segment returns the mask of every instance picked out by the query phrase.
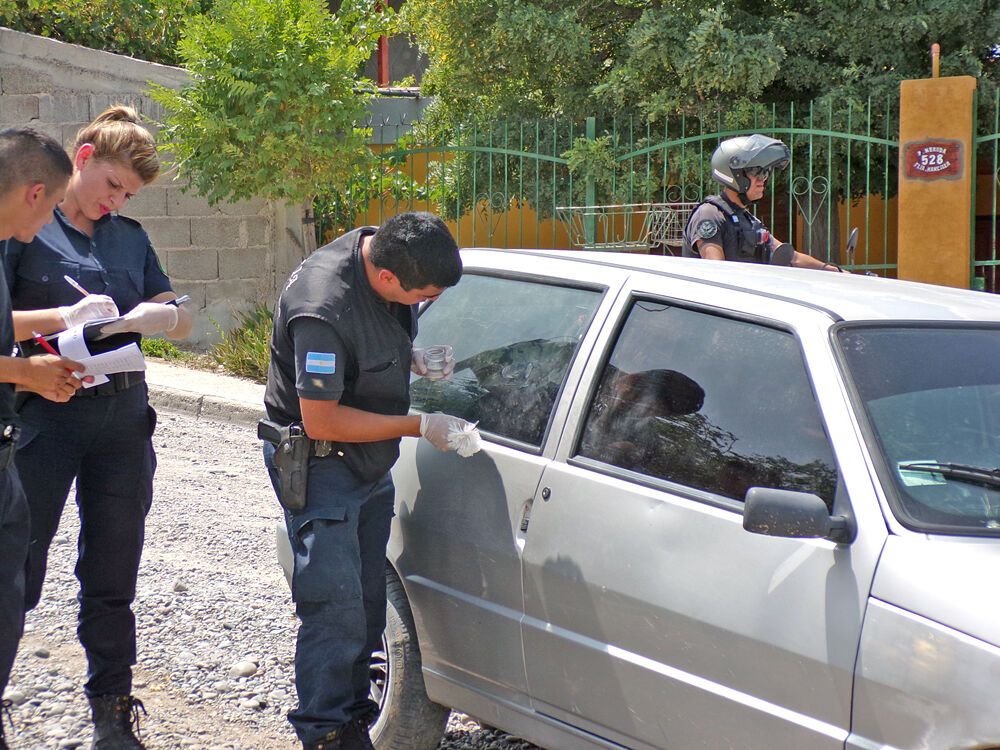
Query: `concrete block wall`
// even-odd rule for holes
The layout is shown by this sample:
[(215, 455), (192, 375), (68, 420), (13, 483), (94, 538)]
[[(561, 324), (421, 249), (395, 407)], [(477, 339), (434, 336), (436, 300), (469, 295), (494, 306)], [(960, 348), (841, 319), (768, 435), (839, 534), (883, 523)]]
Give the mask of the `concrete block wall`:
[[(231, 329), (238, 314), (262, 303), (271, 306), (284, 279), (303, 257), (298, 235), (302, 213), (296, 208), (254, 200), (211, 206), (168, 172), (138, 193), (121, 213), (141, 221), (178, 294), (189, 294), (196, 321), (189, 343), (203, 350), (219, 338), (218, 328)], [(183, 70), (0, 28), (0, 128), (28, 124), (51, 135), (70, 149), (80, 128), (113, 103), (128, 104), (155, 123), (163, 118), (162, 108), (143, 93), (151, 82), (166, 86), (181, 86), (187, 79)]]

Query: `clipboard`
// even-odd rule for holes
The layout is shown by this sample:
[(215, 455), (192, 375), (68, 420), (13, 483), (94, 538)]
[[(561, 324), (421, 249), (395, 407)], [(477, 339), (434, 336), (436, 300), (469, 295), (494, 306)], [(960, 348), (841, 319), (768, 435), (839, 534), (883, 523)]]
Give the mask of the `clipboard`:
[(88, 321), (84, 323), (83, 334), (85, 341), (89, 342), (102, 340), (116, 334), (105, 334), (104, 329), (106, 326), (121, 319), (121, 317), (116, 317), (112, 318), (107, 318)]
[[(121, 319), (118, 317), (93, 320), (84, 323), (82, 332), (84, 341), (91, 355), (103, 353), (140, 340), (140, 335), (126, 332), (122, 333), (107, 334), (103, 331), (106, 325)], [(44, 353), (40, 345), (30, 339), (17, 343), (24, 355), (29, 356)], [(43, 335), (43, 338), (62, 355), (59, 343), (60, 331), (56, 333)]]

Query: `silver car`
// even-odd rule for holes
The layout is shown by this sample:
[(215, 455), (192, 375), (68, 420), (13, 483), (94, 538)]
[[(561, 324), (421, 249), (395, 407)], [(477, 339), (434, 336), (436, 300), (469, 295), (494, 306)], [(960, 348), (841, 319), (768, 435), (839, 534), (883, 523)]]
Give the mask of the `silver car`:
[(451, 344), (459, 364), (450, 380), (412, 382), (413, 409), (453, 413), (479, 422), (485, 447), (472, 459), (439, 452), (423, 441), (405, 440), (394, 473), (398, 502), (389, 551), (389, 626), (373, 667), (373, 693), (383, 708), (372, 735), (378, 750), (420, 750), (437, 746), (452, 707), (548, 748), (832, 750), (1000, 748), (1000, 299), (990, 295), (874, 278), (710, 261), (609, 254), (468, 250), (462, 283), (422, 310), (417, 345)]

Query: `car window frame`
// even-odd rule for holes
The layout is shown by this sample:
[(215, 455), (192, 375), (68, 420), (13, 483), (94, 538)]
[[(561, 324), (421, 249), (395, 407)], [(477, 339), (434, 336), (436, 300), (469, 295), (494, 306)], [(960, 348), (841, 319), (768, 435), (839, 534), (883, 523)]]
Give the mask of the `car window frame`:
[(890, 512), (895, 520), (905, 529), (920, 533), (956, 537), (977, 537), (995, 538), (1000, 537), (1000, 529), (965, 527), (925, 522), (914, 518), (907, 510), (896, 480), (895, 471), (888, 462), (863, 399), (858, 390), (849, 365), (840, 343), (840, 332), (847, 330), (870, 329), (883, 329), (996, 330), (1000, 325), (997, 321), (930, 320), (924, 321), (908, 319), (892, 320), (874, 320), (841, 321), (833, 325), (829, 332), (831, 348), (869, 455)]
[(575, 467), (597, 472), (603, 475), (742, 515), (745, 504), (743, 499), (736, 500), (705, 490), (626, 469), (581, 455), (579, 451), (591, 406), (602, 381), (602, 377), (630, 313), (636, 303), (642, 301), (663, 304), (744, 323), (762, 326), (791, 335), (796, 343), (803, 368), (837, 473), (837, 481), (833, 504), (835, 509), (842, 504), (840, 497), (844, 490), (844, 479), (837, 453), (816, 387), (809, 368), (802, 340), (795, 328), (781, 321), (741, 310), (676, 298), (668, 295), (630, 289), (623, 292), (624, 297), (614, 312), (614, 319), (606, 322), (613, 326), (610, 333), (603, 341), (601, 351), (593, 350), (590, 357), (599, 357), (599, 365), (587, 385), (586, 392), (577, 395), (583, 399), (579, 413), (575, 415), (566, 463)]
[[(550, 439), (558, 411), (575, 367), (580, 359), (587, 338), (603, 325), (602, 308), (607, 306), (616, 293), (611, 284), (583, 281), (530, 272), (492, 267), (476, 267), (463, 269), (463, 276), (479, 276), (543, 284), (547, 286), (597, 292), (598, 296), (597, 303), (570, 359), (556, 395), (538, 446), (501, 435), (484, 429), (480, 431), (484, 440), (531, 455), (542, 456)], [(443, 297), (421, 304), (418, 310), (418, 336), (419, 332), (419, 320), (431, 306), (437, 303)], [(411, 404), (411, 412), (418, 411)]]

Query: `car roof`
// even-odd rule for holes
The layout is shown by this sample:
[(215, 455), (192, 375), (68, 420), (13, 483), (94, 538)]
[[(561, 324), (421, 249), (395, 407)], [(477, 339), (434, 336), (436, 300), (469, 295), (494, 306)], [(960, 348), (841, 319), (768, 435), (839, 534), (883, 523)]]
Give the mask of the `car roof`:
[(504, 250), (474, 248), (462, 251), (466, 261), (474, 265), (478, 256), (488, 262), (489, 256), (506, 255), (538, 256), (575, 263), (594, 264), (705, 282), (718, 286), (754, 292), (822, 309), (843, 320), (852, 321), (1000, 321), (1000, 295), (929, 284), (866, 276), (860, 273), (840, 274), (815, 270), (691, 258), (573, 250)]

